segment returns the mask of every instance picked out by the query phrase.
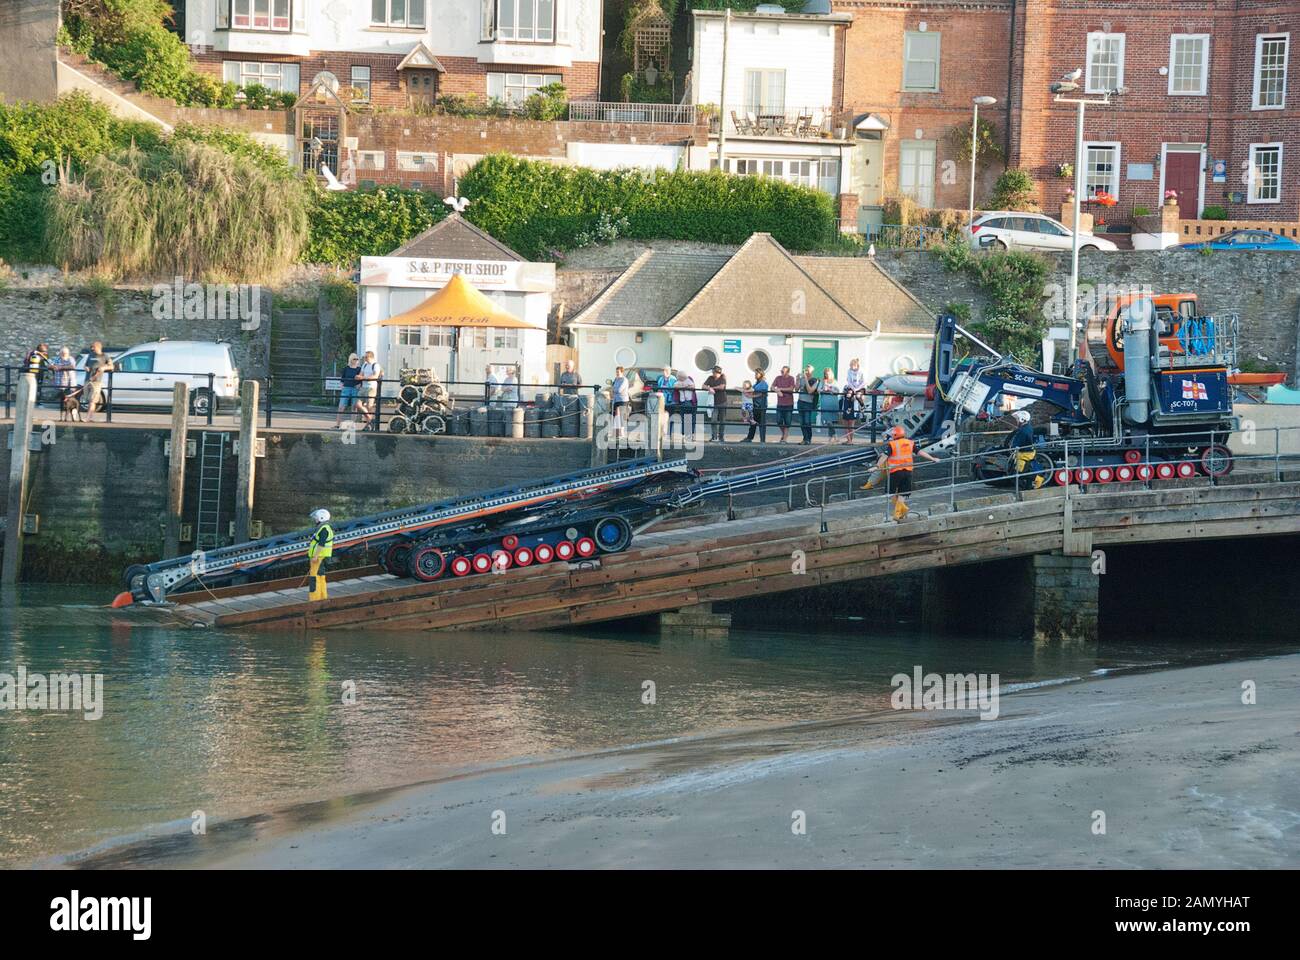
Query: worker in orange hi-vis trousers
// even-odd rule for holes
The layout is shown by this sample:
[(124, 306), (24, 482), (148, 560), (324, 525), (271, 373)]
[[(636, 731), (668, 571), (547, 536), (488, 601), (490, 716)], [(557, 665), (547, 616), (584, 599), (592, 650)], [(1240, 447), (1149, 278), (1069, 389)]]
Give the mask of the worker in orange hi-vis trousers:
[(323, 561), (331, 556), (334, 533), (329, 523), (330, 515), (326, 509), (317, 509), (311, 513), (310, 518), (318, 526), (312, 538), (308, 549), (309, 565), (308, 575), (312, 582), (309, 593), (309, 601), (319, 601), (327, 599), (326, 578), (319, 572)]
[(877, 468), (887, 470), (887, 489), (892, 498), (892, 520), (901, 521), (909, 511), (905, 498), (911, 493), (914, 462), (916, 454), (938, 464), (938, 459), (925, 451), (917, 449), (915, 442), (907, 438), (902, 426), (895, 426), (889, 433), (890, 438), (885, 451), (878, 460)]

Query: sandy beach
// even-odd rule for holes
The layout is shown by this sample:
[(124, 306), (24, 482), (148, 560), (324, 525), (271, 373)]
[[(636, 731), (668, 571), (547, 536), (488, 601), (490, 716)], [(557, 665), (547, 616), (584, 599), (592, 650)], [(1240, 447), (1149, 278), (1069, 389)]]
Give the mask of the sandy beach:
[[(506, 764), (433, 782), (217, 824), (203, 837), (180, 835), (71, 858), (69, 865), (249, 868), (586, 868), (943, 867), (1272, 868), (1300, 866), (1300, 654), (1096, 679), (1004, 693), (998, 720), (981, 721), (972, 712), (899, 713), (690, 739), (593, 754)], [(1257, 703), (1241, 703), (1245, 681), (1255, 684)]]

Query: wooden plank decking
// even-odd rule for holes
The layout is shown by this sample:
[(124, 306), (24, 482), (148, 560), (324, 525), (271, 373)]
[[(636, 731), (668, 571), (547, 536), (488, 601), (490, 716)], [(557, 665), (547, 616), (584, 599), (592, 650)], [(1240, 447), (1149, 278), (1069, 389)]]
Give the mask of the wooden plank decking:
[[(260, 629), (313, 629), (365, 624), (368, 629), (545, 629), (620, 619), (707, 603), (928, 568), (985, 561), (1063, 549), (1065, 497), (1058, 487), (1015, 498), (1007, 494), (932, 506), (930, 515), (895, 524), (881, 521), (881, 497), (827, 505), (824, 531), (816, 508), (641, 534), (630, 550), (584, 563), (557, 563), (426, 583), (394, 577), (370, 567), (331, 574), (328, 601), (308, 603), (306, 586), (293, 578), (178, 596), (169, 614), (192, 623)], [(1110, 487), (1071, 497), (1073, 532), (1091, 537), (1093, 545), (1300, 533), (1300, 483), (1234, 483), (1215, 486), (1197, 479), (1150, 490)]]

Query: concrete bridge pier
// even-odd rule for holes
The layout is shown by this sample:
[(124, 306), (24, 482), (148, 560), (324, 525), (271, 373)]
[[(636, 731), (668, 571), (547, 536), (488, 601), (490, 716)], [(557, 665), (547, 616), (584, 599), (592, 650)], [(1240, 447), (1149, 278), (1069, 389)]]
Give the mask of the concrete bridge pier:
[(967, 635), (978, 633), (993, 636), (1018, 636), (1040, 645), (1095, 642), (1098, 637), (1098, 609), (1099, 577), (1092, 572), (1092, 556), (1068, 556), (1057, 553), (958, 566), (937, 568), (924, 572), (921, 579), (920, 614), (924, 631)]
[(661, 633), (670, 634), (678, 638), (684, 637), (693, 640), (723, 640), (728, 639), (732, 617), (730, 613), (716, 613), (711, 602), (657, 614)]

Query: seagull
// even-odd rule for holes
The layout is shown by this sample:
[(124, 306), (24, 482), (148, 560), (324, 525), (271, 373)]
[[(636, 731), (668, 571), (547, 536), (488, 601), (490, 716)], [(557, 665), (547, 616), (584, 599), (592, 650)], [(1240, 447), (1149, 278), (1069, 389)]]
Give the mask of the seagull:
[(1062, 80), (1069, 82), (1077, 82), (1082, 76), (1083, 72), (1082, 68), (1076, 68), (1076, 69), (1062, 76)]
[(444, 203), (457, 213), (463, 213), (466, 208), (469, 204), (469, 198), (449, 196), (442, 199)]
[(322, 164), (320, 170), (327, 182), (327, 190), (334, 191), (343, 191), (347, 189), (346, 185), (339, 181), (332, 171), (326, 165)]

